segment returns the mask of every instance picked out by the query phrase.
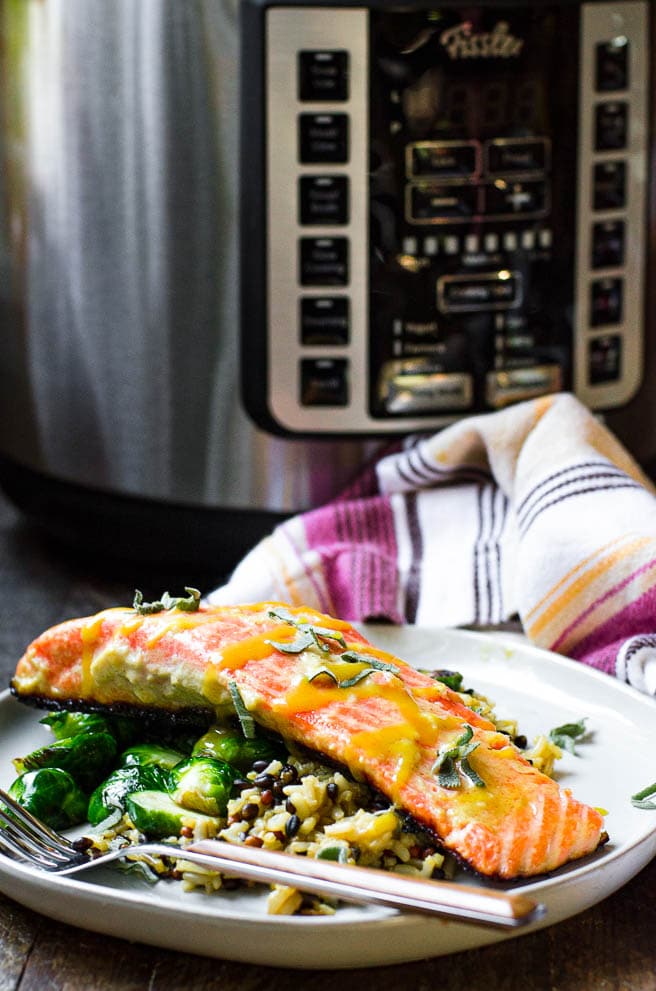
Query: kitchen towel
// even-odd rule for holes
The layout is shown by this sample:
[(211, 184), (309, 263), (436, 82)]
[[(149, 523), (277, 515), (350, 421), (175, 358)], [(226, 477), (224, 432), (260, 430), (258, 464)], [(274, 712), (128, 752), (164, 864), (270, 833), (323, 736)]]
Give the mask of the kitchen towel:
[(227, 584), (211, 593), (207, 601), (226, 604), (271, 600), (307, 605), (342, 618), (453, 626), (493, 627), (518, 615), (528, 638), (535, 644), (589, 664), (656, 696), (656, 495), (653, 485), (618, 441), (574, 395), (562, 393), (460, 421), (431, 436), (409, 438), (364, 470), (354, 485), (329, 504), (294, 517), (280, 525), (241, 561)]

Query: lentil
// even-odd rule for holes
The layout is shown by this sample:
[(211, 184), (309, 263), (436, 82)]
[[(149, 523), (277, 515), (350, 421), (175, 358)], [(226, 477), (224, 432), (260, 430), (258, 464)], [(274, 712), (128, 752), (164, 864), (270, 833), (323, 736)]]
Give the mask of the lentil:
[(285, 829), (285, 835), (289, 838), (294, 837), (298, 832), (301, 825), (301, 821), (298, 815), (292, 814), (287, 822)]
[(255, 835), (248, 835), (244, 842), (244, 845), (251, 847), (259, 848), (263, 846), (263, 840), (259, 836)]
[(253, 784), (258, 787), (264, 789), (271, 789), (274, 783), (274, 779), (272, 775), (263, 773), (255, 777)]
[(259, 805), (254, 802), (248, 802), (241, 810), (241, 816), (243, 820), (250, 821), (258, 817), (259, 811)]
[(291, 784), (296, 782), (298, 778), (298, 773), (295, 767), (289, 764), (286, 764), (282, 767), (279, 778), (283, 785)]

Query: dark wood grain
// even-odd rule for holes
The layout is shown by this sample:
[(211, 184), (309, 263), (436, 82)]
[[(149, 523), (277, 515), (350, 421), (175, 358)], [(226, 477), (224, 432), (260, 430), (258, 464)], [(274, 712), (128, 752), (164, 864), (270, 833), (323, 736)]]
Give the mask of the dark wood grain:
[[(233, 963), (166, 951), (94, 934), (57, 923), (0, 895), (0, 991), (143, 991), (212, 991), (297, 991), (305, 987), (322, 991), (450, 991), (656, 991), (656, 862), (652, 862), (627, 886), (592, 909), (567, 922), (483, 949), (404, 965), (353, 971), (322, 971), (284, 970)], [(78, 554), (48, 543), (0, 497), (0, 682), (6, 684), (25, 645), (45, 627), (70, 616), (86, 614), (113, 604), (129, 602), (137, 583), (150, 598), (167, 588), (181, 588), (187, 578), (147, 569), (135, 576), (133, 565), (86, 559), (81, 547)]]

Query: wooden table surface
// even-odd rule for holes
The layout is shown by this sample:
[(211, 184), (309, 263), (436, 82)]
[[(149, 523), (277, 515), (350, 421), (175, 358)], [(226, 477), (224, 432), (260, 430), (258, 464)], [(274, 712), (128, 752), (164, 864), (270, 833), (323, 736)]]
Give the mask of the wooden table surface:
[[(284, 970), (208, 959), (135, 944), (66, 926), (26, 909), (0, 894), (0, 991), (69, 991), (107, 989), (162, 991), (217, 989), (224, 991), (293, 991), (311, 985), (314, 991), (359, 991), (363, 986), (382, 991), (458, 991), (652, 991), (656, 991), (656, 864), (654, 860), (629, 884), (597, 906), (564, 923), (479, 950), (402, 965), (355, 971)], [(171, 575), (135, 569), (135, 565), (86, 560), (43, 540), (0, 495), (0, 682), (5, 685), (26, 643), (46, 627), (67, 617), (130, 601), (136, 585), (150, 598), (188, 583), (209, 589), (221, 575)]]

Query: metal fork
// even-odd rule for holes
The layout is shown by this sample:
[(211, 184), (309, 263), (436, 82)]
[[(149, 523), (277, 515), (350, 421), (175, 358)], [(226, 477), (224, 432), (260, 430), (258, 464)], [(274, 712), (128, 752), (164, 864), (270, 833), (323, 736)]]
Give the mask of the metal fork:
[(25, 810), (10, 795), (0, 790), (0, 834), (0, 852), (7, 858), (53, 874), (68, 875), (124, 858), (135, 859), (149, 855), (190, 862), (238, 878), (260, 882), (288, 885), (303, 891), (357, 903), (374, 903), (397, 909), (430, 914), (478, 924), (507, 928), (514, 928), (534, 922), (545, 914), (545, 907), (522, 893), (509, 893), (447, 882), (420, 879), (369, 868), (347, 865), (215, 840), (202, 840), (185, 847), (163, 843), (147, 843), (125, 846), (94, 858), (66, 837), (54, 831)]

